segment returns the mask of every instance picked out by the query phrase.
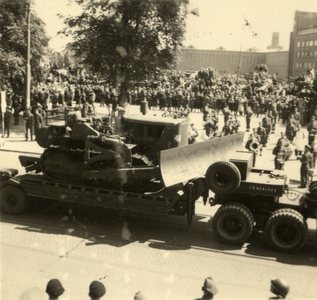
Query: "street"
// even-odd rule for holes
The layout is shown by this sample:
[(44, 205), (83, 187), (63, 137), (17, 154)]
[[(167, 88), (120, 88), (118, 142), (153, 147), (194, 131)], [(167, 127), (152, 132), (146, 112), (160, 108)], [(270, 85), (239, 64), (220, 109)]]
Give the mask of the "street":
[[(103, 299), (133, 299), (134, 294), (139, 290), (145, 293), (149, 299), (194, 299), (202, 296), (201, 286), (207, 276), (211, 276), (216, 282), (219, 292), (216, 299), (267, 299), (272, 295), (269, 290), (271, 278), (282, 277), (290, 284), (289, 299), (316, 299), (317, 263), (316, 220), (308, 220), (309, 232), (308, 242), (302, 250), (295, 254), (285, 254), (273, 251), (267, 245), (261, 232), (253, 234), (247, 243), (240, 247), (223, 244), (216, 240), (211, 228), (211, 219), (218, 207), (204, 206), (202, 200), (196, 202), (196, 215), (191, 226), (187, 226), (186, 217), (172, 216), (165, 217), (132, 212), (96, 211), (88, 207), (69, 206), (56, 202), (49, 203), (38, 200), (28, 213), (16, 216), (1, 213), (1, 298), (6, 299), (48, 299), (44, 292), (46, 284), (51, 278), (59, 278), (66, 290), (60, 299), (88, 299), (88, 287), (91, 281), (100, 280), (105, 284), (107, 292)], [(36, 153), (43, 151), (35, 142), (25, 142), (21, 130), (16, 132), (0, 149), (1, 160), (0, 168), (18, 168), (21, 175), (24, 171), (19, 165), (18, 156), (25, 152)], [(279, 123), (275, 134), (271, 137), (262, 157), (257, 157), (257, 167), (274, 168), (272, 150), (281, 131), (285, 131), (285, 126)], [(293, 187), (298, 185), (300, 163), (293, 156), (286, 164), (285, 169)], [(191, 120), (202, 133), (202, 113), (191, 114)], [(245, 117), (237, 117), (241, 123), (241, 130), (245, 131)], [(260, 119), (252, 118), (251, 128), (256, 126)], [(138, 113), (138, 107), (131, 107), (132, 113)], [(39, 298), (30, 298), (30, 294), (36, 294)], [(219, 128), (223, 123), (221, 114)], [(157, 110), (148, 113), (159, 114)], [(98, 108), (98, 112), (102, 114), (102, 108)]]

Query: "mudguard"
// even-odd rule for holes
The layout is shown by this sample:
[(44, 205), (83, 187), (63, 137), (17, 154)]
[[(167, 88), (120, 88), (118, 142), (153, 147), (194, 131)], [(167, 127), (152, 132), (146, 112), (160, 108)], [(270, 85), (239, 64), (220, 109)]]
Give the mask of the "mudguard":
[(219, 161), (229, 161), (229, 159), (233, 157), (236, 150), (243, 150), (243, 146), (244, 132), (240, 132), (235, 134), (222, 137), (175, 148), (164, 150), (160, 152), (160, 164), (161, 178), (163, 183), (167, 187), (199, 177), (204, 177), (209, 166), (213, 163)]

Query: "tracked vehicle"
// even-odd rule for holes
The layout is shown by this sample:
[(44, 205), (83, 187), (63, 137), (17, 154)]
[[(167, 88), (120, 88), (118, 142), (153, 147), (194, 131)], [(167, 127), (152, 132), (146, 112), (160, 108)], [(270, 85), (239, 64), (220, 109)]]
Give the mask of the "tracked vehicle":
[(255, 228), (263, 230), (267, 241), (275, 250), (286, 252), (297, 252), (306, 244), (307, 234), (306, 219), (317, 218), (317, 183), (313, 182), (307, 191), (294, 199), (287, 198), (288, 190), (287, 176), (279, 171), (257, 169), (254, 165), (254, 152), (242, 151), (244, 134), (240, 133), (198, 143), (188, 145), (188, 126), (189, 120), (142, 116), (122, 117), (120, 133), (113, 133), (108, 126), (94, 127), (92, 122), (67, 113), (65, 121), (49, 123), (37, 136), (38, 143), (44, 148), (43, 155), (33, 156), (20, 156), (21, 163), (26, 169), (26, 174), (18, 175), (16, 170), (1, 170), (0, 177), (1, 210), (7, 213), (16, 214), (24, 212), (31, 204), (32, 199), (43, 201), (57, 200), (75, 205), (86, 204), (94, 210), (101, 207), (163, 215), (174, 214), (187, 216), (187, 220), (190, 225), (195, 212), (195, 202), (202, 196), (204, 204), (220, 205), (212, 220), (214, 234), (223, 242), (236, 245), (242, 245), (247, 241)]

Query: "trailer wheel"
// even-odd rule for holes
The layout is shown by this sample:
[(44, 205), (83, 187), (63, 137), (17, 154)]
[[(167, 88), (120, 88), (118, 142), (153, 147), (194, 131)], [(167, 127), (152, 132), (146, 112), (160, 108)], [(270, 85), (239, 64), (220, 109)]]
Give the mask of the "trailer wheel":
[(241, 175), (239, 169), (231, 162), (220, 161), (210, 165), (207, 170), (205, 178), (206, 178), (206, 184), (209, 189), (216, 194), (221, 195), (228, 195), (236, 191), (239, 186), (241, 182)]
[(7, 185), (2, 188), (0, 192), (1, 206), (1, 210), (6, 213), (11, 214), (22, 214), (29, 207), (29, 203), (27, 199), (26, 195), (23, 190), (17, 187), (9, 185)]
[(215, 234), (222, 242), (230, 244), (239, 245), (244, 244), (251, 234), (253, 230), (254, 226), (254, 218), (252, 213), (245, 205), (238, 203), (228, 203), (221, 206), (217, 211), (212, 220), (212, 224), (213, 230)]
[(281, 252), (289, 253), (293, 253), (299, 251), (304, 245), (306, 241), (308, 234), (308, 230), (306, 222), (302, 215), (298, 212), (294, 210), (290, 209), (280, 209), (272, 213), (265, 227), (265, 237), (269, 245), (274, 249)]

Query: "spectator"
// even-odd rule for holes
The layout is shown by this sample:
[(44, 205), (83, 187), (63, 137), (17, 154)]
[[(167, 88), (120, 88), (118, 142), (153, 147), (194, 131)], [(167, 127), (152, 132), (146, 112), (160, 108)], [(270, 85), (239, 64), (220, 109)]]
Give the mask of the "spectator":
[[(11, 117), (12, 115), (11, 109), (10, 107), (6, 107), (6, 110), (4, 114), (4, 132), (6, 132), (7, 134), (7, 138), (9, 138), (10, 134)], [(3, 134), (2, 138), (3, 136), (4, 138), (4, 133)]]
[(105, 295), (106, 291), (104, 284), (99, 281), (92, 281), (89, 287), (89, 294), (88, 294), (91, 299), (92, 300), (98, 300)]
[(315, 141), (316, 136), (317, 132), (317, 122), (315, 117), (313, 116), (307, 128), (308, 134), (309, 132), (308, 140), (308, 144)]
[(204, 285), (202, 286), (203, 296), (200, 298), (195, 299), (195, 300), (206, 299), (213, 299), (214, 297), (218, 292), (218, 290), (214, 281), (211, 277), (207, 277), (204, 282)]
[(308, 172), (311, 167), (312, 169), (313, 161), (313, 157), (311, 153), (311, 147), (308, 145), (306, 145), (305, 148), (304, 153), (300, 159), (301, 165), (300, 171), (301, 185), (300, 184), (299, 188), (306, 188), (308, 181)]
[(33, 116), (34, 122), (34, 126), (35, 140), (37, 135), (37, 134), (39, 130), (42, 126), (43, 121), (42, 116), (38, 111), (38, 108), (35, 108)]
[(196, 139), (199, 135), (197, 130), (194, 126), (194, 123), (191, 123), (190, 125), (188, 137), (188, 143), (191, 144), (195, 143), (196, 141)]
[(140, 292), (139, 290), (134, 296), (134, 300), (146, 300), (147, 299), (145, 295), (143, 294), (145, 293)]
[(29, 135), (29, 130), (30, 132), (30, 137), (32, 142), (33, 140), (33, 127), (34, 123), (33, 114), (31, 112), (31, 108), (29, 108), (24, 112), (23, 117), (25, 121), (25, 140), (28, 141)]
[(262, 122), (259, 122), (259, 126), (256, 129), (256, 133), (258, 137), (258, 139), (260, 143), (263, 147), (266, 147), (267, 142), (267, 138), (266, 131), (264, 127), (262, 127)]
[(252, 109), (251, 111), (251, 107), (247, 107), (246, 114), (245, 112), (246, 122), (246, 132), (249, 132), (250, 130), (250, 126), (251, 118), (253, 114)]
[(268, 298), (271, 299), (285, 299), (288, 293), (289, 293), (289, 288), (290, 290), (288, 283), (283, 279), (278, 278), (271, 280), (271, 283), (270, 290), (275, 296)]
[(56, 300), (63, 294), (65, 290), (61, 283), (58, 279), (52, 279), (47, 283), (46, 292), (49, 296), (49, 300)]
[(275, 169), (279, 170), (283, 170), (284, 168), (286, 153), (286, 148), (284, 145), (282, 140), (280, 139), (278, 142), (277, 147), (276, 145), (271, 154), (275, 155), (274, 164), (275, 162)]

